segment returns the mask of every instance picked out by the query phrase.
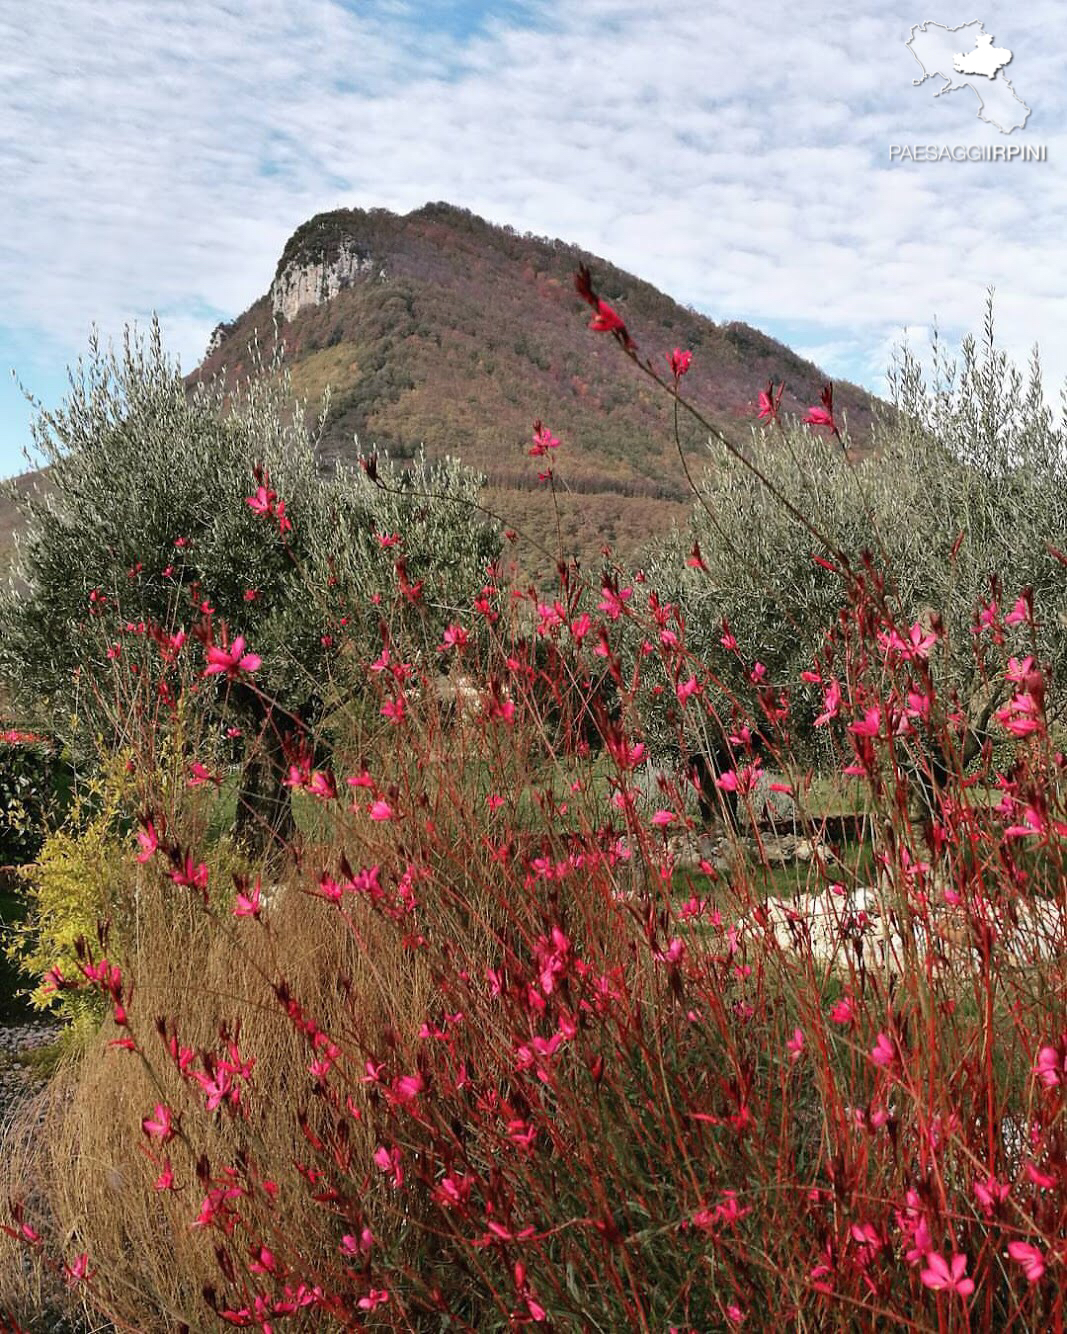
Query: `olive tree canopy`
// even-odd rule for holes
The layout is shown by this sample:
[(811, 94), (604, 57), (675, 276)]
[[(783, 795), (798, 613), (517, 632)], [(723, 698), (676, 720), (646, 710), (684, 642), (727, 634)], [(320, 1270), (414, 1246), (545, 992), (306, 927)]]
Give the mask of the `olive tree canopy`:
[[(257, 847), (291, 833), (286, 745), (323, 715), (333, 666), (342, 641), (355, 656), (380, 648), (378, 599), (396, 589), (395, 553), (377, 539), (397, 532), (411, 576), (426, 581), (420, 616), (445, 621), (458, 601), (469, 603), (500, 543), (474, 508), (481, 479), (454, 463), (417, 462), (407, 475), (381, 464), (383, 487), (356, 470), (322, 478), (304, 409), (291, 399), (288, 378), (278, 365), (260, 371), (235, 395), (216, 383), (190, 388), (163, 349), (157, 324), (145, 338), (127, 333), (121, 351), (103, 350), (96, 339), (71, 375), (68, 399), (57, 411), (38, 413), (33, 441), (48, 464), (46, 485), (21, 503), (27, 520), (10, 589), (0, 601), (0, 676), (20, 704), (84, 757), (121, 740), (130, 720), (122, 702), (143, 712), (173, 703), (175, 658), (184, 654), (196, 671), (183, 679), (208, 715), (240, 724), (243, 771), (237, 825)], [(203, 676), (208, 646), (236, 647), (238, 636), (259, 667)]]
[[(955, 361), (935, 342), (928, 373), (905, 347), (889, 374), (892, 403), (878, 418), (870, 448), (860, 453), (830, 434), (796, 423), (754, 434), (751, 447), (761, 469), (829, 544), (824, 546), (740, 463), (715, 443), (689, 529), (656, 547), (649, 561), (651, 582), (672, 594), (685, 616), (688, 646), (715, 669), (724, 685), (719, 708), (728, 719), (732, 693), (754, 702), (746, 671), (756, 659), (766, 666), (766, 680), (789, 685), (793, 693), (794, 742), (817, 756), (822, 735), (811, 726), (823, 703), (819, 687), (797, 685), (847, 600), (845, 582), (823, 562), (835, 547), (857, 572), (865, 565), (884, 574), (892, 608), (902, 625), (939, 623), (946, 630), (933, 660), (942, 695), (957, 694), (978, 745), (1008, 687), (978, 669), (973, 631), (982, 608), (995, 603), (1001, 656), (1032, 653), (1050, 669), (1049, 714), (1062, 707), (1067, 666), (1067, 571), (1052, 549), (1067, 545), (1067, 435), (1046, 402), (1036, 350), (1025, 376), (996, 345), (990, 303), (982, 339), (966, 338)], [(1038, 621), (1004, 627), (1004, 618), (1026, 590), (1032, 591)], [(739, 643), (740, 658), (721, 647), (724, 620)], [(686, 562), (697, 542), (706, 571)], [(675, 731), (661, 715), (661, 738)]]

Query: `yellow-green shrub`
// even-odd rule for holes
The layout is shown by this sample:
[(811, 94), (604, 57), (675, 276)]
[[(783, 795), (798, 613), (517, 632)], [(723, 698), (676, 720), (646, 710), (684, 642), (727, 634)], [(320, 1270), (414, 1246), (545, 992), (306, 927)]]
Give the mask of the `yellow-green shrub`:
[(58, 967), (66, 977), (77, 976), (77, 942), (82, 937), (98, 950), (98, 926), (105, 922), (123, 923), (132, 904), (127, 837), (122, 833), (123, 798), (127, 785), (123, 765), (116, 761), (75, 796), (64, 823), (46, 836), (35, 862), (20, 869), (28, 906), (27, 919), (16, 928), (8, 952), (33, 985), (28, 994), (33, 1007), (43, 1010), (57, 1008), (76, 1021), (100, 1012), (101, 999), (98, 993), (58, 992), (44, 978), (49, 971)]

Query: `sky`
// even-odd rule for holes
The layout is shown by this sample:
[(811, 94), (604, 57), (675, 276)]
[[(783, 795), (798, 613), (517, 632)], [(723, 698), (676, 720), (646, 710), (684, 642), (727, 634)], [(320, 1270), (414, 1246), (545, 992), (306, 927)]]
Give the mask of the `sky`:
[[(1067, 86), (1062, 79), (1067, 35), (1055, 0), (1034, 0), (1026, 9), (982, 0), (975, 9), (944, 0), (940, 8), (767, 0), (754, 7), (652, 0), (470, 0), (107, 0), (39, 0), (0, 9), (0, 478), (25, 470), (33, 410), (23, 390), (45, 407), (57, 405), (94, 326), (105, 340), (159, 315), (166, 347), (186, 372), (198, 365), (214, 324), (238, 315), (268, 289), (285, 239), (313, 213), (343, 206), (405, 211), (443, 199), (503, 225), (579, 243), (718, 321), (744, 320), (783, 340), (835, 376), (883, 392), (889, 356), (904, 336), (922, 356), (935, 325), (950, 346), (981, 326), (987, 290), (993, 288), (999, 341), (1020, 362), (1037, 342), (1053, 397), (1067, 376)], [(936, 97), (941, 78), (926, 79), (907, 43), (914, 24), (958, 26), (978, 18), (1013, 59), (1000, 71), (1032, 113), (1011, 135), (978, 119), (979, 101), (968, 86)], [(892, 161), (892, 145), (1046, 147), (1047, 161)]]

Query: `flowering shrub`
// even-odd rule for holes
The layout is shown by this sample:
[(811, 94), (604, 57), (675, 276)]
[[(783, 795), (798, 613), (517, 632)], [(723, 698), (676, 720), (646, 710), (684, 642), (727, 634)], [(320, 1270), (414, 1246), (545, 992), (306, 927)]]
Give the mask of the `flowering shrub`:
[[(321, 842), (299, 849), (273, 883), (254, 864), (220, 885), (202, 829), (189, 820), (174, 784), (145, 764), (131, 775), (137, 824), (114, 876), (143, 886), (144, 913), (120, 957), (87, 940), (59, 988), (95, 997), (106, 1017), (94, 1048), (55, 1082), (35, 1150), (7, 1167), (5, 1245), (121, 1328), (225, 1327), (676, 1329), (796, 1327), (1051, 1328), (1061, 1325), (1065, 1226), (1067, 1043), (1063, 1021), (1065, 765), (1049, 722), (1049, 676), (1036, 639), (1043, 608), (1003, 572), (1004, 600), (974, 608), (973, 628), (911, 618), (877, 564), (826, 547), (815, 556), (840, 584), (836, 612), (802, 669), (820, 707), (811, 724), (869, 812), (863, 846), (827, 838), (797, 746), (793, 680), (774, 674), (755, 645), (718, 625), (728, 677), (691, 646), (687, 618), (661, 589), (618, 568), (589, 581), (564, 561), (553, 593), (504, 585), (496, 567), (441, 631), (425, 618), (398, 532), (392, 586), (379, 602), (379, 644), (361, 660), (366, 689), (329, 755), (293, 753), (286, 782), (328, 813)], [(744, 839), (731, 820), (718, 850), (704, 849), (688, 797), (700, 775), (665, 776), (651, 811), (644, 790), (646, 676), (670, 696), (676, 742), (702, 735), (730, 761), (703, 775), (707, 799), (749, 808), (763, 779), (792, 797), (813, 856), (783, 891), (764, 831)], [(266, 655), (235, 637), (173, 647), (190, 679), (233, 678), (257, 693)], [(996, 701), (986, 722), (1002, 743), (973, 750), (960, 696), (938, 668), (968, 653)], [(583, 270), (578, 291), (594, 312), (591, 324), (637, 361), (640, 345)], [(212, 789), (217, 761), (205, 734), (204, 753), (184, 756), (193, 790)], [(152, 719), (127, 711), (138, 753), (153, 754)], [(562, 470), (567, 447), (539, 425), (536, 438)], [(667, 355), (668, 391), (678, 395), (689, 361)], [(25, 1303), (26, 1283), (6, 1278), (3, 1299)], [(812, 425), (837, 430), (828, 396)]]

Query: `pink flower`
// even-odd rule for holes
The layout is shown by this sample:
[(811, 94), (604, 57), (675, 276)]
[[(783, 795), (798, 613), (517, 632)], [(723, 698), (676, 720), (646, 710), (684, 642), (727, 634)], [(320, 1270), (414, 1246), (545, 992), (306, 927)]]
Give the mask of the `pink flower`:
[(1059, 1047), (1047, 1045), (1040, 1048), (1036, 1065), (1034, 1071), (1046, 1088), (1058, 1086), (1067, 1072), (1067, 1058), (1064, 1054), (1064, 1044), (1062, 1040)]
[(854, 1002), (850, 996), (846, 996), (835, 1003), (830, 1012), (830, 1017), (833, 1022), (842, 1025), (852, 1024), (856, 1014)]
[(633, 769), (639, 764), (645, 753), (645, 746), (643, 742), (630, 743), (625, 737), (614, 736), (609, 734), (606, 739), (607, 748), (618, 767), (624, 770)]
[(625, 609), (625, 605), (632, 597), (632, 589), (628, 588), (618, 591), (605, 584), (602, 588), (602, 599), (598, 604), (598, 610), (603, 611), (611, 621), (618, 620)]
[(387, 821), (393, 818), (393, 809), (386, 801), (379, 799), (374, 802), (370, 807), (368, 812), (372, 820), (379, 822)]
[(261, 914), (261, 885), (258, 879), (250, 891), (246, 893), (243, 887), (239, 886), (233, 911), (234, 917), (251, 917), (258, 920)]
[(1034, 1185), (1043, 1190), (1053, 1190), (1057, 1185), (1057, 1176), (1050, 1172), (1043, 1171), (1032, 1162), (1028, 1161), (1025, 1165), (1024, 1171), (1027, 1177)]
[(1013, 1241), (1008, 1244), (1007, 1250), (1010, 1258), (1022, 1265), (1027, 1279), (1031, 1284), (1039, 1281), (1045, 1272), (1046, 1268), (1043, 1255), (1039, 1248), (1029, 1243), (1022, 1241)]
[(401, 1076), (393, 1081), (391, 1092), (396, 1100), (403, 1103), (412, 1101), (420, 1094), (425, 1091), (427, 1084), (421, 1073), (416, 1072), (412, 1075)]
[(583, 614), (570, 624), (570, 633), (577, 642), (581, 643), (592, 627), (592, 621), (588, 613), (581, 613)]
[(671, 353), (666, 354), (672, 375), (676, 381), (686, 374), (690, 368), (692, 357), (691, 351), (675, 348)]
[(763, 773), (758, 760), (751, 764), (744, 765), (738, 770), (726, 770), (714, 780), (716, 785), (720, 790), (739, 793), (743, 795), (752, 792)]
[(1006, 1200), (1010, 1194), (1011, 1188), (1008, 1183), (1001, 1183), (991, 1175), (984, 1182), (974, 1181), (973, 1188), (975, 1196), (987, 1217), (991, 1215), (995, 1208)]
[(624, 323), (614, 310), (605, 302), (599, 298), (592, 285), (592, 277), (587, 265), (581, 264), (574, 278), (575, 289), (580, 298), (596, 312), (589, 326), (592, 330), (613, 333), (626, 349), (631, 352), (636, 350), (636, 344), (628, 332)]
[(685, 944), (679, 937), (674, 937), (670, 941), (666, 950), (654, 950), (654, 956), (658, 961), (673, 965), (679, 964), (685, 954)]
[(486, 716), (491, 720), (499, 720), (508, 724), (513, 724), (515, 715), (515, 705), (513, 700), (509, 698), (502, 698), (498, 689), (491, 689), (488, 697), (484, 702)]
[(57, 965), (45, 972), (43, 979), (45, 985), (44, 990), (47, 995), (64, 989), (77, 987), (78, 983), (69, 981), (64, 977), (61, 967)]
[(1008, 731), (1020, 738), (1044, 730), (1043, 709), (1039, 700), (1029, 691), (1023, 691), (1016, 694), (1005, 707), (996, 712), (996, 717)]
[(652, 818), (652, 824), (659, 828), (664, 828), (671, 824), (676, 818), (672, 811), (661, 809), (656, 811)]
[(937, 642), (938, 636), (932, 632), (925, 632), (917, 621), (909, 629), (906, 640), (895, 628), (888, 633), (880, 632), (877, 640), (887, 654), (894, 653), (907, 660), (924, 661), (928, 659), (930, 651)]
[(839, 682), (835, 679), (824, 690), (824, 711), (815, 720), (815, 726), (824, 726), (839, 713), (842, 700), (842, 694)]
[(389, 1294), (387, 1290), (383, 1289), (376, 1289), (372, 1287), (369, 1291), (367, 1295), (359, 1299), (357, 1305), (361, 1310), (368, 1311), (372, 1311), (378, 1306), (389, 1302)]
[(395, 724), (402, 723), (406, 715), (406, 699), (402, 693), (393, 698), (387, 699), (380, 710), (381, 715), (385, 717)]
[(799, 1060), (803, 1052), (805, 1044), (805, 1036), (801, 1028), (795, 1028), (793, 1036), (787, 1042), (787, 1048), (790, 1053), (790, 1059), (793, 1064)]
[[(1005, 830), (1005, 836), (1013, 838), (1047, 834), (1049, 827), (1045, 814), (1029, 804), (1022, 811), (1022, 822), (1009, 825)], [(1052, 827), (1061, 835), (1067, 834), (1067, 825), (1054, 820)]]
[(758, 419), (766, 419), (773, 423), (778, 423), (781, 401), (785, 386), (784, 381), (780, 384), (776, 394), (773, 381), (768, 381), (767, 388), (759, 392), (758, 407), (759, 405)]
[(1024, 683), (1029, 675), (1034, 669), (1034, 660), (1032, 656), (1028, 655), (1020, 661), (1014, 656), (1010, 657), (1005, 673), (1006, 680), (1018, 684)]
[(324, 772), (317, 770), (310, 775), (305, 787), (309, 793), (323, 800), (333, 800), (337, 798), (336, 781), (332, 771), (328, 770)]
[(680, 703), (684, 705), (687, 700), (694, 695), (700, 693), (700, 688), (694, 675), (689, 677), (686, 681), (678, 683), (676, 687), (676, 694)]
[(442, 652), (452, 649), (462, 650), (469, 642), (469, 635), (465, 628), (458, 624), (449, 624), (443, 634), (442, 642), (437, 648)]
[(142, 1131), (150, 1138), (160, 1139), (161, 1144), (165, 1144), (175, 1136), (171, 1110), (165, 1104), (157, 1104), (152, 1117), (147, 1117), (142, 1120)]
[(172, 635), (166, 635), (159, 641), (161, 654), (166, 661), (173, 661), (183, 646), (187, 637), (184, 629), (180, 629)]
[(954, 1254), (948, 1262), (939, 1252), (930, 1251), (926, 1257), (927, 1267), (921, 1271), (920, 1277), (923, 1284), (930, 1289), (937, 1291), (955, 1292), (962, 1297), (970, 1296), (974, 1291), (974, 1281), (966, 1276), (967, 1258), (965, 1254)]
[(908, 1190), (906, 1197), (907, 1209), (895, 1211), (896, 1221), (910, 1244), (905, 1253), (906, 1262), (912, 1266), (922, 1261), (926, 1254), (933, 1249), (932, 1238), (925, 1215), (922, 1211), (918, 1194), (913, 1190)]
[(364, 1227), (358, 1238), (352, 1234), (342, 1236), (340, 1248), (345, 1255), (356, 1256), (363, 1254), (367, 1254), (373, 1249), (374, 1241), (373, 1233), (369, 1227)]
[(626, 329), (625, 323), (613, 308), (605, 301), (598, 299), (596, 303), (596, 312), (589, 325), (590, 329), (600, 332), (625, 333)]
[(979, 608), (977, 619), (971, 630), (972, 634), (977, 635), (988, 629), (993, 633), (994, 639), (1000, 642), (998, 620), (998, 605), (995, 599)]
[(881, 1250), (885, 1242), (873, 1224), (869, 1222), (853, 1223), (850, 1227), (850, 1235), (862, 1252), (868, 1252), (867, 1258)]
[(205, 894), (209, 879), (209, 869), (205, 863), (201, 862), (194, 869), (191, 854), (187, 853), (180, 864), (176, 863), (174, 868), (169, 874), (171, 880), (177, 885), (195, 888)]
[(536, 608), (539, 619), (536, 629), (537, 635), (544, 636), (549, 634), (555, 629), (565, 624), (565, 610), (558, 600), (552, 604), (538, 603)]
[(1009, 626), (1020, 624), (1029, 624), (1032, 620), (1032, 609), (1026, 593), (1018, 598), (1012, 609), (1005, 617), (1005, 624)]
[(880, 1032), (877, 1037), (875, 1045), (871, 1053), (872, 1062), (879, 1067), (887, 1069), (893, 1064), (896, 1058), (896, 1051), (892, 1040), (885, 1032)]
[(152, 857), (159, 845), (158, 835), (153, 822), (150, 818), (142, 821), (144, 828), (138, 832), (137, 837), (142, 849), (136, 860), (141, 863), (146, 863)]
[(404, 1179), (404, 1174), (401, 1151), (395, 1147), (390, 1150), (380, 1145), (373, 1155), (374, 1162), (382, 1172), (390, 1174), (395, 1188), (402, 1186)]
[(860, 737), (873, 738), (877, 737), (880, 731), (882, 714), (880, 705), (875, 705), (865, 711), (863, 719), (849, 726), (849, 731)]
[(561, 441), (556, 437), (538, 420), (534, 422), (533, 437), (534, 445), (528, 452), (531, 457), (539, 457), (544, 455), (550, 450), (558, 449)]
[(831, 384), (826, 384), (821, 393), (821, 406), (810, 407), (803, 424), (826, 427), (833, 433), (837, 433), (838, 429), (833, 410), (833, 389)]
[(246, 498), (246, 502), (254, 513), (264, 517), (272, 515), (274, 502), (277, 498), (276, 493), (265, 486), (260, 484), (254, 496)]
[(239, 1091), (234, 1085), (229, 1071), (218, 1065), (213, 1074), (194, 1072), (191, 1077), (199, 1083), (205, 1096), (205, 1103), (207, 1111), (216, 1111), (225, 1100), (235, 1105), (239, 1098)]
[(9, 729), (0, 734), (0, 740), (9, 745), (21, 745), (32, 744), (43, 741), (42, 737), (32, 732), (20, 731), (16, 729)]
[(235, 679), (240, 672), (253, 673), (260, 668), (262, 661), (258, 655), (245, 652), (245, 641), (243, 636), (237, 636), (228, 650), (225, 646), (208, 645), (206, 652), (208, 664), (203, 675), (225, 674), (228, 679)]
[(83, 1252), (69, 1265), (64, 1265), (64, 1272), (68, 1286), (72, 1287), (79, 1283), (90, 1281), (93, 1275), (88, 1266), (88, 1254)]

